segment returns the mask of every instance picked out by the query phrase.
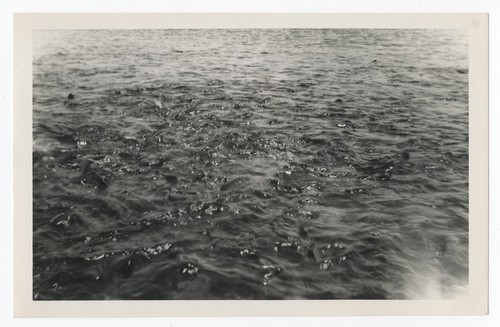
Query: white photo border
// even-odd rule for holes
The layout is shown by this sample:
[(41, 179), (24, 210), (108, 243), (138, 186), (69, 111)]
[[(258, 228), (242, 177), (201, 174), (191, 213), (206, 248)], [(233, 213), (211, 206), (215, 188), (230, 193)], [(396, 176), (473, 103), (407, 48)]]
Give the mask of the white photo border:
[[(14, 316), (19, 317), (150, 317), (173, 316), (315, 316), (355, 315), (405, 315), (486, 314), (488, 308), (488, 15), (484, 14), (162, 14), (158, 13), (144, 14), (94, 14), (61, 13), (57, 14), (14, 14), (14, 114)], [(469, 227), (469, 295), (463, 298), (451, 300), (327, 300), (197, 301), (32, 301), (32, 101), (32, 31), (39, 29), (167, 29), (171, 28), (408, 28), (467, 29), (469, 33)]]

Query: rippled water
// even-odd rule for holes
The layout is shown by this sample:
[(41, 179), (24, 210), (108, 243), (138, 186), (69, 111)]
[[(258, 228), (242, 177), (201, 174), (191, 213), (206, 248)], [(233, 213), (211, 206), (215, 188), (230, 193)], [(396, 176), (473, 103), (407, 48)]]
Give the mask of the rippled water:
[(447, 298), (468, 291), (468, 81), (467, 34), (451, 30), (300, 30), (88, 30), (38, 31), (34, 33), (33, 84), (33, 295), (35, 299), (364, 299)]

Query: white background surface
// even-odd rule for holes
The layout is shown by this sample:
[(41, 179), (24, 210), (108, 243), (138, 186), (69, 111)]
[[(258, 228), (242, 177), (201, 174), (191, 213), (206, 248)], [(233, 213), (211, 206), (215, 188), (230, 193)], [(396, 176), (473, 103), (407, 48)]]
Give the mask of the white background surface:
[[(158, 0), (19, 0), (0, 0), (0, 203), (0, 326), (73, 326), (98, 326), (119, 325), (125, 327), (138, 325), (147, 326), (235, 326), (305, 326), (369, 326), (374, 327), (392, 325), (409, 327), (416, 326), (500, 326), (500, 284), (499, 280), (500, 272), (500, 200), (500, 187), (497, 169), (500, 157), (500, 147), (499, 143), (500, 129), (497, 125), (500, 121), (499, 97), (500, 61), (500, 2), (493, 0), (413, 0), (278, 0), (184, 0), (180, 1)], [(469, 12), (490, 14), (490, 194), (490, 314), (486, 316), (394, 317), (269, 318), (148, 318), (120, 319), (116, 318), (96, 319), (12, 319), (12, 243), (12, 106), (12, 16), (13, 12), (303, 12), (362, 13), (381, 12), (385, 13), (414, 12)]]

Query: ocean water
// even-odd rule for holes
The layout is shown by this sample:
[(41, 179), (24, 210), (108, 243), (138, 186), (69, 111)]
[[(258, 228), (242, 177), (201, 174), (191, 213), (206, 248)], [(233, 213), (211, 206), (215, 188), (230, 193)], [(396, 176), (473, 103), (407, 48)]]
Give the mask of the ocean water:
[(468, 291), (468, 35), (460, 30), (272, 29), (224, 30), (81, 30), (35, 31), (33, 49), (33, 296), (35, 300), (166, 299), (422, 299), (453, 298)]

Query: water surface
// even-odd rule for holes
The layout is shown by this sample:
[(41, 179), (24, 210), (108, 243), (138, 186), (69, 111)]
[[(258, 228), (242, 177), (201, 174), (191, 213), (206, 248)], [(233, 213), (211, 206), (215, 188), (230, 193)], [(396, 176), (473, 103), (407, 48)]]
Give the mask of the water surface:
[(277, 30), (86, 30), (40, 31), (34, 32), (33, 91), (33, 297), (39, 299), (381, 299), (450, 298), (468, 290), (468, 91), (467, 34), (454, 30), (366, 30), (361, 29)]

